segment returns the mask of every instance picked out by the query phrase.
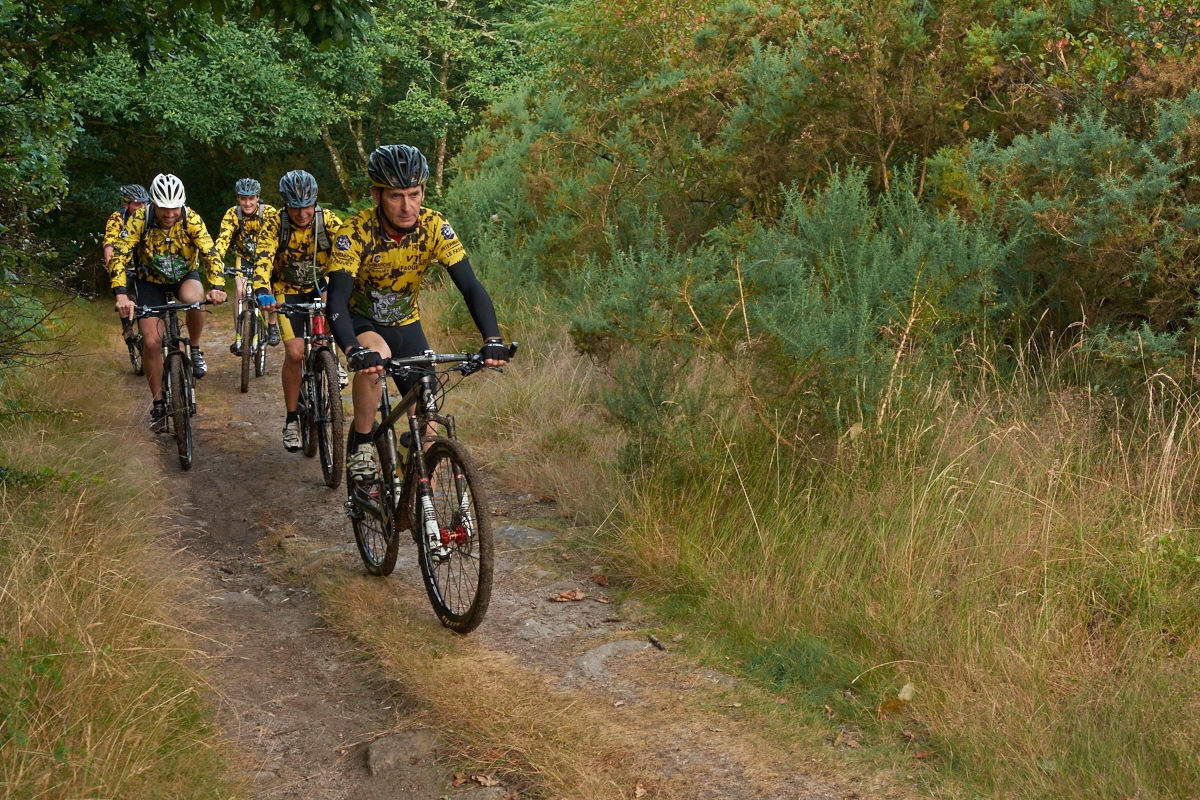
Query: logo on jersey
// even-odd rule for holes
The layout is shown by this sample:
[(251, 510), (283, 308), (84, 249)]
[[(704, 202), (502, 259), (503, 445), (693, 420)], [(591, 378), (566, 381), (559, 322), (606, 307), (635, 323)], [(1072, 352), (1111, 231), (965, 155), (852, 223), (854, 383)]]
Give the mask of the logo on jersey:
[(455, 233), (449, 223), (444, 223), (441, 229), (442, 238), (447, 241), (453, 240), (455, 237)]
[(338, 235), (335, 241), (335, 247), (340, 251), (349, 251), (351, 248), (351, 241), (348, 235)]

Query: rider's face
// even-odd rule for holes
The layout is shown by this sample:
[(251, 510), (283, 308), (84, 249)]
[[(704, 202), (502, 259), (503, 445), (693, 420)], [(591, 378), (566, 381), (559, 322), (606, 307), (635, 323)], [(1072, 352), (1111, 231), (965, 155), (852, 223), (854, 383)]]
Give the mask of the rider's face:
[(131, 201), (124, 204), (125, 209), (130, 213), (136, 212), (138, 210), (145, 207), (146, 203), (137, 201)]
[(237, 201), (239, 206), (244, 215), (252, 215), (257, 212), (259, 203), (259, 195), (242, 195), (238, 194)]
[(408, 188), (390, 188), (372, 187), (373, 198), (380, 209), (385, 223), (398, 231), (411, 229), (416, 226), (421, 206), (425, 195), (424, 186)]
[(155, 217), (156, 222), (162, 230), (169, 230), (173, 225), (179, 221), (182, 215), (182, 208), (174, 208), (170, 209), (164, 208), (156, 208)]
[(313, 205), (297, 208), (287, 207), (286, 211), (293, 225), (298, 228), (306, 228), (312, 223), (315, 213), (315, 204)]

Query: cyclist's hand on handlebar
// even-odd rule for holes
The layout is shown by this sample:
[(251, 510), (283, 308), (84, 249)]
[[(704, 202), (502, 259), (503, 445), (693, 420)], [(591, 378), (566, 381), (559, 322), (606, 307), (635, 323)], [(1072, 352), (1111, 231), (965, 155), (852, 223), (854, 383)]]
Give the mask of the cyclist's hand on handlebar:
[(266, 310), (276, 310), (279, 304), (274, 296), (264, 291), (256, 294), (255, 299), (259, 307)]
[(501, 340), (489, 340), (484, 343), (479, 352), (484, 361), (485, 365), (491, 367), (497, 367), (505, 365), (509, 358), (509, 347)]
[(384, 370), (384, 361), (378, 352), (361, 345), (356, 345), (346, 351), (347, 363), (351, 370), (367, 374), (382, 374)]
[(227, 300), (227, 295), (223, 289), (214, 288), (207, 293), (206, 298), (208, 301), (216, 305), (219, 305), (223, 303)]
[(115, 300), (115, 309), (119, 316), (123, 318), (133, 320), (136, 309), (136, 305), (127, 294), (117, 294)]

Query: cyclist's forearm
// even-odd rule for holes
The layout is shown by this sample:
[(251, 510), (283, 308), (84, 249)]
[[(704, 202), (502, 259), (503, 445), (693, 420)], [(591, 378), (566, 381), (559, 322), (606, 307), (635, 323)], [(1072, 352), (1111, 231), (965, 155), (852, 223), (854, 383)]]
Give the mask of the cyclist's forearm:
[(338, 270), (329, 274), (327, 292), (328, 301), (327, 314), (337, 345), (344, 351), (357, 344), (357, 340), (349, 312), (349, 299), (354, 289), (354, 277), (347, 272)]
[(489, 294), (477, 278), (467, 258), (463, 259), (447, 270), (452, 280), (463, 296), (471, 316), (483, 338), (500, 337), (499, 329), (494, 306)]

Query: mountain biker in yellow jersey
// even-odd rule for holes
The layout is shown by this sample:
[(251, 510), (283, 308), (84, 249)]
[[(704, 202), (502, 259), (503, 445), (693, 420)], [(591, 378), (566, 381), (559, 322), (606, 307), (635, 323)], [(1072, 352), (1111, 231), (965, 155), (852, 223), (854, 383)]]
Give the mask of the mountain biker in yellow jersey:
[(117, 240), (126, 221), (132, 213), (144, 207), (149, 201), (149, 196), (146, 189), (141, 184), (128, 184), (120, 187), (119, 194), (121, 208), (111, 214), (106, 223), (106, 229), (102, 244), (104, 264), (107, 269), (111, 260)]
[[(126, 269), (132, 265), (136, 270), (135, 282), (138, 302), (144, 305), (158, 305), (166, 302), (168, 291), (184, 303), (198, 302), (206, 297), (195, 262), (198, 258), (207, 270), (211, 287), (206, 298), (216, 305), (225, 302), (224, 275), (211, 238), (203, 221), (196, 212), (187, 208), (185, 189), (181, 180), (173, 174), (158, 174), (152, 182), (149, 193), (150, 204), (131, 215), (118, 239), (110, 265), (111, 284), (116, 300), (116, 309), (122, 318), (133, 319), (136, 305), (129, 296)], [(165, 417), (165, 405), (162, 399), (162, 359), (160, 321), (150, 317), (139, 322), (144, 344), (143, 364), (153, 401), (150, 418), (156, 423)], [(200, 346), (204, 322), (203, 310), (187, 311), (187, 328), (192, 350), (193, 372), (198, 379), (208, 372)]]
[[(234, 341), (230, 346), (230, 353), (241, 355), (240, 331), (237, 326), (240, 313), (240, 299), (244, 296), (247, 280), (240, 270), (245, 266), (256, 272), (259, 268), (258, 261), (260, 257), (258, 246), (268, 213), (276, 213), (276, 209), (260, 202), (261, 183), (253, 178), (241, 178), (234, 183), (238, 203), (226, 211), (221, 221), (218, 234), (214, 244), (219, 258), (223, 261), (228, 253), (234, 253), (235, 284)], [(268, 344), (274, 346), (280, 344), (280, 334), (274, 314), (269, 314)], [(261, 257), (265, 259), (270, 255), (264, 252)]]
[[(347, 461), (349, 476), (359, 481), (371, 479), (378, 469), (369, 437), (382, 391), (376, 380), (384, 371), (383, 360), (389, 357), (415, 355), (430, 349), (420, 324), (418, 295), (423, 277), (435, 262), (443, 264), (464, 299), (484, 342), (480, 351), (489, 367), (506, 364), (509, 354), (500, 334), (492, 299), (473, 272), (462, 244), (443, 214), (422, 206), (428, 174), (428, 162), (417, 148), (406, 145), (383, 145), (372, 152), (367, 166), (374, 206), (355, 214), (337, 232), (327, 274), (330, 323), (338, 345), (345, 351), (350, 368), (357, 371), (353, 381), (354, 418)], [(410, 386), (397, 387), (402, 395)]]
[[(261, 246), (267, 257), (256, 272), (253, 287), (261, 307), (273, 310), (280, 303), (304, 303), (322, 299), (325, 287), (324, 275), (331, 248), (333, 233), (343, 224), (338, 215), (317, 205), (318, 183), (311, 174), (303, 170), (293, 170), (282, 176), (278, 187), (285, 209), (267, 214)], [(290, 452), (297, 452), (302, 445), (297, 408), (303, 373), (304, 340), (296, 336), (294, 326), (300, 326), (299, 315), (293, 318), (285, 314), (280, 320), (285, 351), (281, 375), (286, 414), (282, 437), (284, 447)]]
[[(120, 187), (119, 194), (121, 208), (111, 214), (106, 223), (105, 235), (102, 241), (104, 265), (108, 270), (117, 241), (128, 217), (134, 212), (143, 208), (150, 201), (147, 191), (141, 184), (127, 184)], [(133, 324), (129, 319), (121, 318), (124, 338), (129, 339), (133, 334)]]

